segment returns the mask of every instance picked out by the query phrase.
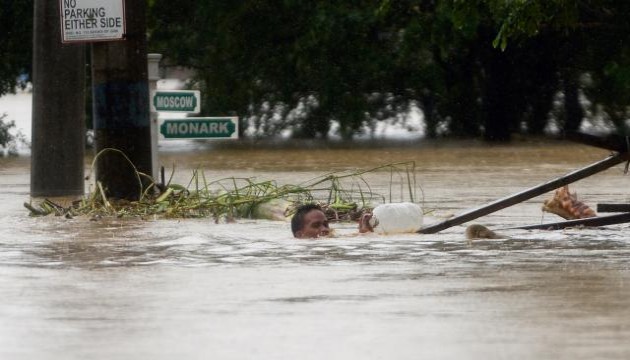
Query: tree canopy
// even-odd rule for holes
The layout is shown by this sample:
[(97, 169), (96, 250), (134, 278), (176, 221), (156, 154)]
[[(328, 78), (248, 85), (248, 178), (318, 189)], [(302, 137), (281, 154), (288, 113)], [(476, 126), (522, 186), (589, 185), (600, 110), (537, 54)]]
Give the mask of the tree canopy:
[(16, 86), (25, 86), (31, 72), (32, 52), (32, 34), (33, 0), (3, 0), (0, 9), (0, 59), (0, 97), (4, 94), (14, 92)]
[(424, 115), (427, 136), (482, 136), (488, 140), (509, 140), (512, 133), (542, 134), (553, 119), (560, 130), (579, 128), (585, 118), (605, 118), (620, 131), (626, 131), (629, 77), (627, 16), (630, 12), (629, 3), (618, 0), (546, 0), (524, 1), (476, 0), (425, 0), (329, 2), (298, 0), (265, 0), (212, 4), (191, 0), (175, 3), (164, 0), (155, 0), (152, 8), (151, 47), (165, 55), (168, 62), (189, 66), (197, 71), (197, 84), (205, 91), (205, 110), (211, 113), (231, 112), (250, 120), (259, 135), (267, 135), (285, 127), (293, 127), (295, 136), (326, 137), (333, 119), (340, 123), (339, 133), (347, 139), (375, 121), (405, 114), (411, 106), (419, 106)]
[[(577, 129), (586, 122), (614, 128), (621, 133), (628, 133), (628, 106), (630, 99), (629, 1), (623, 0), (367, 0), (332, 2), (309, 0), (242, 0), (229, 2), (186, 0), (149, 0), (149, 50), (164, 54), (163, 65), (179, 65), (194, 68), (195, 74), (190, 85), (202, 89), (203, 111), (207, 114), (238, 115), (249, 128), (247, 133), (264, 138), (289, 128), (295, 137), (327, 137), (335, 120), (341, 137), (349, 138), (385, 119), (404, 120), (410, 109), (417, 106), (423, 113), (427, 136), (481, 137), (494, 141), (508, 141), (514, 133), (541, 134), (552, 126), (561, 131)], [(32, 1), (5, 0), (0, 12), (3, 35), (0, 41), (3, 62), (0, 68), (0, 94), (12, 91), (22, 75), (30, 72)]]

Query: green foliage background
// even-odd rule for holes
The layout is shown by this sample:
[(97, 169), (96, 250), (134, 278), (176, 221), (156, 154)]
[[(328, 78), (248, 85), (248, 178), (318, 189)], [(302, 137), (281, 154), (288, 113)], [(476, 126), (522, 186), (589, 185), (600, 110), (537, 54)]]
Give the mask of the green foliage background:
[(19, 78), (20, 75), (26, 74), (30, 74), (31, 68), (31, 57), (33, 5), (33, 0), (1, 0), (0, 6), (0, 95), (13, 92), (16, 86), (24, 86), (27, 78)]
[[(542, 134), (551, 123), (561, 131), (578, 129), (584, 122), (600, 123), (623, 134), (628, 134), (628, 105), (630, 98), (629, 2), (625, 0), (358, 0), (349, 1), (271, 0), (205, 1), (197, 0), (149, 0), (149, 51), (163, 53), (165, 66), (182, 65), (195, 70), (190, 86), (202, 89), (204, 114), (238, 115), (257, 137), (268, 137), (290, 128), (296, 138), (326, 138), (334, 119), (340, 124), (339, 133), (346, 140), (386, 119), (405, 121), (405, 115), (414, 105), (423, 111), (427, 137), (481, 137), (490, 141), (509, 141), (514, 133)], [(0, 12), (0, 57), (0, 95), (9, 92), (18, 84), (18, 74), (30, 74), (33, 0), (4, 0)]]

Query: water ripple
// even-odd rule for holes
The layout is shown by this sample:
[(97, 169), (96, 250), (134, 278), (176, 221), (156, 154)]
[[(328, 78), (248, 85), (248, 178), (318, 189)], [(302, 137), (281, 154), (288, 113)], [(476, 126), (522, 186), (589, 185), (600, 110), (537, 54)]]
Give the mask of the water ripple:
[(465, 264), (469, 266), (484, 264), (503, 266), (567, 261), (580, 262), (605, 262), (610, 266), (624, 266), (630, 254), (630, 242), (620, 229), (555, 231), (534, 233), (512, 231), (509, 239), (477, 240), (470, 244), (464, 239), (460, 228), (437, 235), (353, 236), (315, 240), (297, 240), (287, 236), (284, 223), (266, 221), (215, 225), (195, 221), (185, 230), (176, 222), (147, 223), (123, 222), (105, 223), (81, 223), (70, 227), (45, 222), (29, 229), (28, 240), (4, 237), (0, 242), (0, 264), (39, 267), (73, 267), (92, 268), (130, 266), (247, 266), (316, 263), (331, 265), (338, 263), (363, 265), (375, 263), (422, 263), (455, 267)]

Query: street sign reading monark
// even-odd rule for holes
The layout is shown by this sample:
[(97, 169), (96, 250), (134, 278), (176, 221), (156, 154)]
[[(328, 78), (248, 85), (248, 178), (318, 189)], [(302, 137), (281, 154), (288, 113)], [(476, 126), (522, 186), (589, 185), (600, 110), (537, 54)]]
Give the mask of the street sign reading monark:
[(154, 92), (151, 103), (152, 111), (157, 112), (168, 112), (191, 113), (200, 113), (200, 91), (177, 90), (161, 91), (159, 90)]
[(167, 139), (238, 139), (238, 117), (198, 117), (194, 118), (190, 118), (174, 119), (166, 119), (160, 127), (160, 133)]
[(104, 41), (123, 40), (125, 33), (125, 23), (124, 0), (60, 0), (60, 10), (61, 38), (63, 43)]

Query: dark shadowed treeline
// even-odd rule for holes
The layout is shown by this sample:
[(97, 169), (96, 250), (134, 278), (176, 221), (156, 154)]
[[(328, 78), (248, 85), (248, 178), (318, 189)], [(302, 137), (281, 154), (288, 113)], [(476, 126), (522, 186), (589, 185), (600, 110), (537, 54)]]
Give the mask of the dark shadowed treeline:
[(340, 134), (348, 139), (365, 124), (405, 113), (413, 105), (419, 106), (425, 115), (427, 136), (483, 137), (488, 140), (509, 140), (513, 133), (541, 134), (552, 120), (560, 130), (578, 128), (584, 120), (601, 118), (625, 132), (630, 78), (628, 43), (630, 3), (626, 1), (552, 1), (542, 0), (522, 2), (488, 1), (352, 1), (330, 2), (295, 0), (270, 0), (215, 2), (154, 0), (151, 42), (154, 50), (163, 53), (171, 63), (189, 66), (197, 70), (199, 86), (205, 95), (204, 108), (207, 113), (234, 113), (251, 120), (265, 134), (292, 126), (300, 137), (326, 137), (332, 120), (340, 121)]
[[(2, 0), (0, 8), (0, 97), (4, 94), (14, 92), (16, 86), (24, 87), (31, 70), (32, 52), (33, 0)], [(2, 113), (2, 109), (0, 109), (0, 116)]]
[[(627, 134), (630, 97), (630, 2), (623, 0), (542, 0), (520, 1), (484, 0), (376, 0), (370, 1), (246, 0), (237, 1), (149, 0), (149, 51), (164, 54), (163, 65), (183, 65), (195, 70), (194, 86), (202, 90), (203, 102), (202, 111), (208, 115), (237, 115), (253, 128), (248, 132), (263, 137), (291, 128), (295, 137), (324, 138), (329, 133), (332, 119), (338, 122), (340, 136), (348, 138), (384, 119), (405, 120), (404, 115), (413, 107), (421, 108), (425, 118), (427, 136), (480, 137), (492, 141), (508, 141), (514, 133), (541, 134), (551, 126), (561, 131), (576, 129), (586, 122), (605, 126)], [(30, 72), (30, 34), (32, 1), (6, 0), (0, 12), (3, 35), (0, 39), (0, 49), (3, 60), (0, 70), (0, 94), (8, 92), (16, 83), (17, 75)]]

